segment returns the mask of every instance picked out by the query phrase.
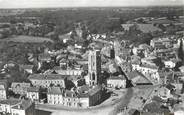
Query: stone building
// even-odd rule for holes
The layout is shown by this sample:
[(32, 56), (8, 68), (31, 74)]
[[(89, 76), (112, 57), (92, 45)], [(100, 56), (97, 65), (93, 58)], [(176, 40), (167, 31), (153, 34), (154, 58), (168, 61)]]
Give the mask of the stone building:
[(89, 81), (85, 81), (90, 85), (94, 85), (99, 84), (101, 80), (100, 76), (101, 70), (101, 55), (99, 50), (94, 50), (96, 51), (90, 51), (88, 57), (88, 69)]

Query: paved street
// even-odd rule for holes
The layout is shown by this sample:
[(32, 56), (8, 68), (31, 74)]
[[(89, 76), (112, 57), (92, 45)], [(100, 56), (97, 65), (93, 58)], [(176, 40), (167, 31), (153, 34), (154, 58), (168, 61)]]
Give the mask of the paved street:
[[(100, 114), (99, 115), (105, 114), (103, 115), (116, 115), (118, 111), (122, 110), (122, 109), (128, 105), (129, 101), (131, 98), (133, 93), (133, 89), (129, 88), (131, 89), (128, 89), (125, 95), (122, 95), (120, 99), (116, 100), (112, 103), (106, 104), (102, 104), (98, 106), (93, 107), (85, 109), (81, 109), (71, 108), (73, 109), (66, 107), (56, 106), (46, 105), (40, 104), (36, 106), (37, 108), (38, 109), (48, 111), (54, 112), (54, 115), (61, 113), (67, 115), (73, 115), (71, 114), (75, 113), (75, 115), (80, 114), (80, 115), (93, 114), (95, 113), (96, 115)], [(68, 112), (69, 111), (71, 112)]]

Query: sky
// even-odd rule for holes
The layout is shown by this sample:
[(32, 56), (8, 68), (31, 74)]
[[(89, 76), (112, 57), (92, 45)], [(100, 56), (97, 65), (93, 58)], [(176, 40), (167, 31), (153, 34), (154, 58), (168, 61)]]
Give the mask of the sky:
[(152, 6), (165, 5), (184, 5), (184, 0), (0, 0), (0, 8), (36, 8), (59, 7), (83, 7), (94, 6), (98, 7), (105, 6), (147, 6), (154, 5)]

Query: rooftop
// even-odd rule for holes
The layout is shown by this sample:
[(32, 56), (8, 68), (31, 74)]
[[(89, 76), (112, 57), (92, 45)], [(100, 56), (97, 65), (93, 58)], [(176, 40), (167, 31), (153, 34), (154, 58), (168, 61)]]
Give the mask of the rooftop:
[(63, 80), (68, 77), (70, 77), (70, 75), (66, 75), (52, 74), (33, 74), (29, 76), (29, 79), (36, 80), (50, 80), (63, 79)]
[(28, 87), (27, 90), (27, 92), (39, 92), (40, 88), (38, 87)]
[(110, 76), (109, 80), (126, 80), (125, 76), (121, 75), (117, 76)]
[(141, 67), (144, 67), (152, 69), (158, 69), (158, 67), (156, 66), (151, 65), (147, 64), (141, 64)]
[(90, 87), (86, 85), (86, 86), (81, 87), (79, 90), (79, 97), (88, 97), (93, 95), (99, 91), (101, 90), (101, 86), (95, 86), (94, 88), (90, 88)]
[(0, 90), (3, 90), (7, 88), (7, 83), (3, 82), (0, 81)]
[(1, 99), (0, 104), (13, 105), (14, 105), (21, 102), (21, 100), (15, 99), (8, 99), (6, 100), (2, 100)]
[(11, 84), (11, 88), (23, 87), (21, 88), (26, 87), (30, 87), (32, 85), (29, 83), (22, 83), (18, 82), (14, 82)]
[(30, 100), (19, 100), (21, 101), (20, 104), (17, 105), (12, 107), (12, 109), (26, 110), (28, 108), (32, 105), (32, 101)]
[(145, 110), (146, 110), (151, 113), (169, 113), (170, 112), (169, 109), (163, 108), (161, 104), (157, 102), (153, 101), (153, 102), (146, 104), (144, 108), (142, 109)]
[(64, 90), (59, 87), (49, 87), (48, 90), (48, 94), (62, 94), (63, 96), (63, 92)]
[(136, 71), (131, 71), (133, 72), (128, 72), (127, 74), (130, 80), (131, 79), (132, 79), (139, 76), (143, 76), (142, 75), (140, 72)]
[(76, 92), (74, 91), (66, 90), (65, 92), (65, 96), (68, 97), (72, 97), (85, 98), (93, 95), (99, 91), (101, 90), (101, 86), (96, 86), (93, 88), (89, 87), (88, 85), (84, 85), (84, 86), (78, 88)]

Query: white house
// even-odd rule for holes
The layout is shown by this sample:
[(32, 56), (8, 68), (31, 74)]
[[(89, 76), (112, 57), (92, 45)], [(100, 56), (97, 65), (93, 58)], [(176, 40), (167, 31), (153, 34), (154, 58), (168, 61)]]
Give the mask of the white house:
[(166, 68), (174, 68), (176, 66), (176, 62), (175, 62), (171, 60), (166, 60), (168, 61), (164, 61), (164, 64)]
[(182, 66), (180, 67), (179, 68), (182, 73), (184, 73), (184, 66)]
[(37, 101), (38, 102), (40, 98), (40, 88), (38, 87), (29, 87), (27, 90), (26, 97), (32, 100), (33, 101)]
[(3, 99), (7, 99), (7, 87), (5, 83), (1, 83), (0, 81), (0, 100)]
[(126, 88), (126, 80), (124, 76), (112, 76), (108, 79), (107, 80), (107, 86), (111, 88)]
[(160, 81), (160, 77), (158, 71), (158, 67), (156, 66), (145, 64), (132, 64), (132, 69), (137, 71), (141, 72), (144, 76), (149, 77), (150, 80), (155, 81), (155, 83), (158, 83)]
[(169, 89), (165, 87), (162, 87), (158, 89), (158, 96), (161, 97), (161, 98), (166, 100), (167, 99), (172, 97), (171, 93)]
[(7, 99), (9, 100), (4, 100), (0, 101), (0, 112), (2, 112), (6, 114), (8, 113), (12, 115), (35, 115), (35, 107), (31, 100), (23, 100), (11, 99)]
[(62, 104), (63, 102), (63, 89), (62, 89), (59, 87), (50, 87), (49, 89), (48, 87), (47, 100), (49, 104)]
[(68, 76), (66, 75), (52, 74), (33, 74), (29, 76), (29, 79), (33, 85), (33, 86), (40, 87), (38, 86), (45, 87), (49, 87), (51, 84), (55, 86), (65, 87), (65, 81)]

